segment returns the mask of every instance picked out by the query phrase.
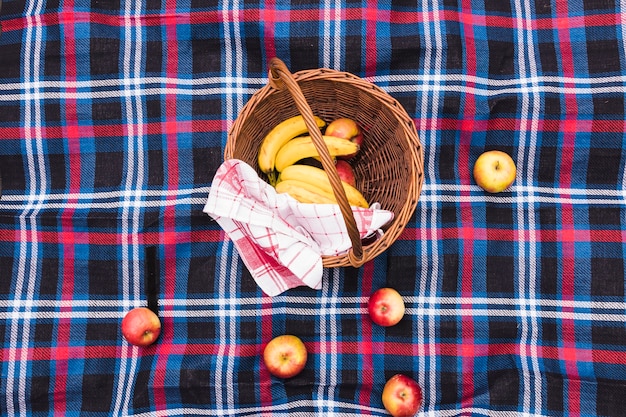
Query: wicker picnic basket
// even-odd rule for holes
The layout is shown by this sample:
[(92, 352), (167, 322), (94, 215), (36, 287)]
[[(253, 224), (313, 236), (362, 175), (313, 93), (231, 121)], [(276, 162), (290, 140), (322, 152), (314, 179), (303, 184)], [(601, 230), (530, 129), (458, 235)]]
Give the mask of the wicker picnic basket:
[[(225, 149), (225, 159), (237, 158), (254, 167), (262, 178), (268, 179), (260, 170), (257, 163), (258, 151), (265, 135), (277, 124), (290, 117), (302, 114), (319, 154), (323, 166), (328, 174), (352, 243), (352, 249), (343, 255), (322, 256), (323, 267), (360, 266), (374, 258), (388, 248), (399, 236), (414, 213), (423, 183), (423, 151), (413, 122), (399, 102), (375, 85), (352, 74), (324, 68), (300, 71), (292, 74), (280, 59), (274, 58), (269, 61), (269, 83), (254, 94), (242, 109), (229, 132)], [(328, 122), (341, 117), (353, 118), (364, 130), (364, 140), (359, 153), (351, 161), (357, 181), (357, 187), (369, 202), (379, 202), (382, 209), (394, 212), (394, 220), (386, 226), (383, 236), (373, 242), (362, 244), (356, 223), (332, 160), (314, 120), (314, 115)]]

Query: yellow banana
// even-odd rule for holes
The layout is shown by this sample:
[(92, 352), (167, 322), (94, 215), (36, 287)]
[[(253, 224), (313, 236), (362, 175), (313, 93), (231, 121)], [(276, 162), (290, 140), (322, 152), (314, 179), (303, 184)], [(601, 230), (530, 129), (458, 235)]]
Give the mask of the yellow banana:
[(277, 193), (287, 193), (299, 202), (304, 203), (329, 204), (336, 204), (335, 200), (324, 193), (324, 191), (308, 183), (295, 180), (281, 180), (275, 186)]
[[(258, 159), (258, 165), (262, 172), (268, 173), (274, 169), (276, 155), (280, 148), (293, 138), (308, 132), (303, 116), (299, 115), (285, 120), (274, 127), (265, 137), (259, 150)], [(315, 120), (318, 127), (322, 128), (326, 124), (321, 118), (314, 116)]]
[[(317, 149), (315, 147), (310, 136), (300, 136), (289, 141), (276, 153), (275, 169), (280, 172), (285, 168), (304, 158), (311, 157), (318, 155)], [(329, 151), (330, 157), (353, 154), (359, 150), (359, 145), (349, 140), (332, 136), (328, 136), (324, 135), (323, 138)]]
[[(335, 203), (336, 201), (327, 173), (323, 170), (312, 166), (297, 164), (286, 167), (280, 174), (281, 181), (290, 180), (296, 180), (311, 184), (323, 190), (327, 195), (331, 195)], [(369, 204), (360, 191), (342, 180), (342, 184), (348, 201), (350, 205), (359, 207), (368, 208)]]

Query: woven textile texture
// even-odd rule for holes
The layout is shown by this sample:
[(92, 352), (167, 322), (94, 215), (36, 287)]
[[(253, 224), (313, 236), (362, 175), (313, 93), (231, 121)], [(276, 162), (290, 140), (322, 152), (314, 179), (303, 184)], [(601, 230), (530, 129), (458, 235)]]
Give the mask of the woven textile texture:
[[(381, 0), (204, 1), (194, 0), (3, 0), (0, 18), (0, 166), (3, 190), (0, 199), (0, 415), (15, 416), (328, 416), (386, 415), (380, 396), (385, 381), (397, 372), (412, 376), (424, 389), (424, 416), (623, 416), (626, 385), (626, 175), (626, 53), (626, 3), (609, 0)], [(424, 149), (424, 184), (416, 212), (399, 239), (385, 252), (362, 267), (325, 269), (321, 291), (300, 286), (274, 298), (261, 293), (222, 229), (202, 209), (223, 154), (229, 127), (252, 94), (267, 84), (267, 61), (277, 55), (293, 71), (323, 67), (349, 72), (373, 82), (399, 101), (414, 121)], [(146, 348), (131, 347), (121, 336), (120, 321), (131, 307), (147, 305), (146, 277), (157, 277), (158, 307), (164, 329), (156, 343)], [(271, 376), (260, 358), (264, 346), (272, 337), (286, 333), (300, 335), (310, 354), (304, 372), (286, 381)], [(499, 194), (487, 194), (475, 184), (471, 168), (480, 154), (494, 148), (511, 154), (519, 170), (513, 187)], [(404, 296), (407, 314), (397, 326), (385, 328), (372, 324), (365, 305), (373, 289), (392, 286)]]

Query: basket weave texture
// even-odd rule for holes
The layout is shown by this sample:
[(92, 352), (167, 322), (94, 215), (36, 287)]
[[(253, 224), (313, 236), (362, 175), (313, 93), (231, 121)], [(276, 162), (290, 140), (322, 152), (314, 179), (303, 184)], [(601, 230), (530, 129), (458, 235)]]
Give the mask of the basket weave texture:
[[(292, 74), (281, 60), (274, 58), (270, 61), (269, 83), (255, 93), (245, 105), (229, 131), (225, 151), (225, 159), (237, 158), (255, 168), (261, 177), (267, 179), (258, 167), (257, 160), (259, 148), (266, 134), (279, 123), (291, 117), (302, 113), (320, 155), (323, 166), (328, 173), (352, 242), (352, 249), (346, 254), (322, 257), (323, 267), (360, 266), (383, 252), (397, 239), (414, 213), (423, 183), (423, 150), (413, 122), (399, 103), (379, 87), (352, 74), (324, 68), (300, 71)], [(350, 162), (354, 170), (358, 188), (369, 202), (380, 202), (381, 208), (394, 212), (394, 219), (386, 228), (382, 237), (372, 243), (362, 245), (356, 225), (335, 168), (313, 119), (313, 115), (320, 117), (328, 123), (337, 118), (346, 117), (355, 120), (363, 129), (364, 141), (358, 154)]]

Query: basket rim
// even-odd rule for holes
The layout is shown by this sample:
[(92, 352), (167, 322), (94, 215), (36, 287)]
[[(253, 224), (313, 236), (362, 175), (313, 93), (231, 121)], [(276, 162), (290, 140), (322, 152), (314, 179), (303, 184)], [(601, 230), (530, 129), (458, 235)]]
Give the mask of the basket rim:
[[(403, 139), (410, 143), (408, 157), (411, 180), (402, 204), (402, 208), (398, 213), (394, 213), (394, 218), (386, 228), (383, 236), (370, 244), (362, 247), (363, 254), (358, 266), (376, 257), (394, 243), (402, 232), (415, 211), (424, 181), (423, 160), (423, 148), (413, 120), (409, 116), (404, 107), (393, 97), (379, 86), (369, 81), (348, 72), (325, 68), (299, 70), (293, 73), (293, 78), (297, 83), (323, 81), (346, 83), (361, 90), (367, 94), (374, 95), (377, 100), (391, 112), (401, 125), (404, 133)], [(256, 91), (244, 105), (229, 130), (224, 151), (224, 159), (232, 159), (239, 130), (247, 118), (262, 101), (284, 90), (280, 80), (273, 78), (270, 73), (267, 84)], [(349, 253), (322, 256), (323, 267), (357, 266), (349, 258)]]

